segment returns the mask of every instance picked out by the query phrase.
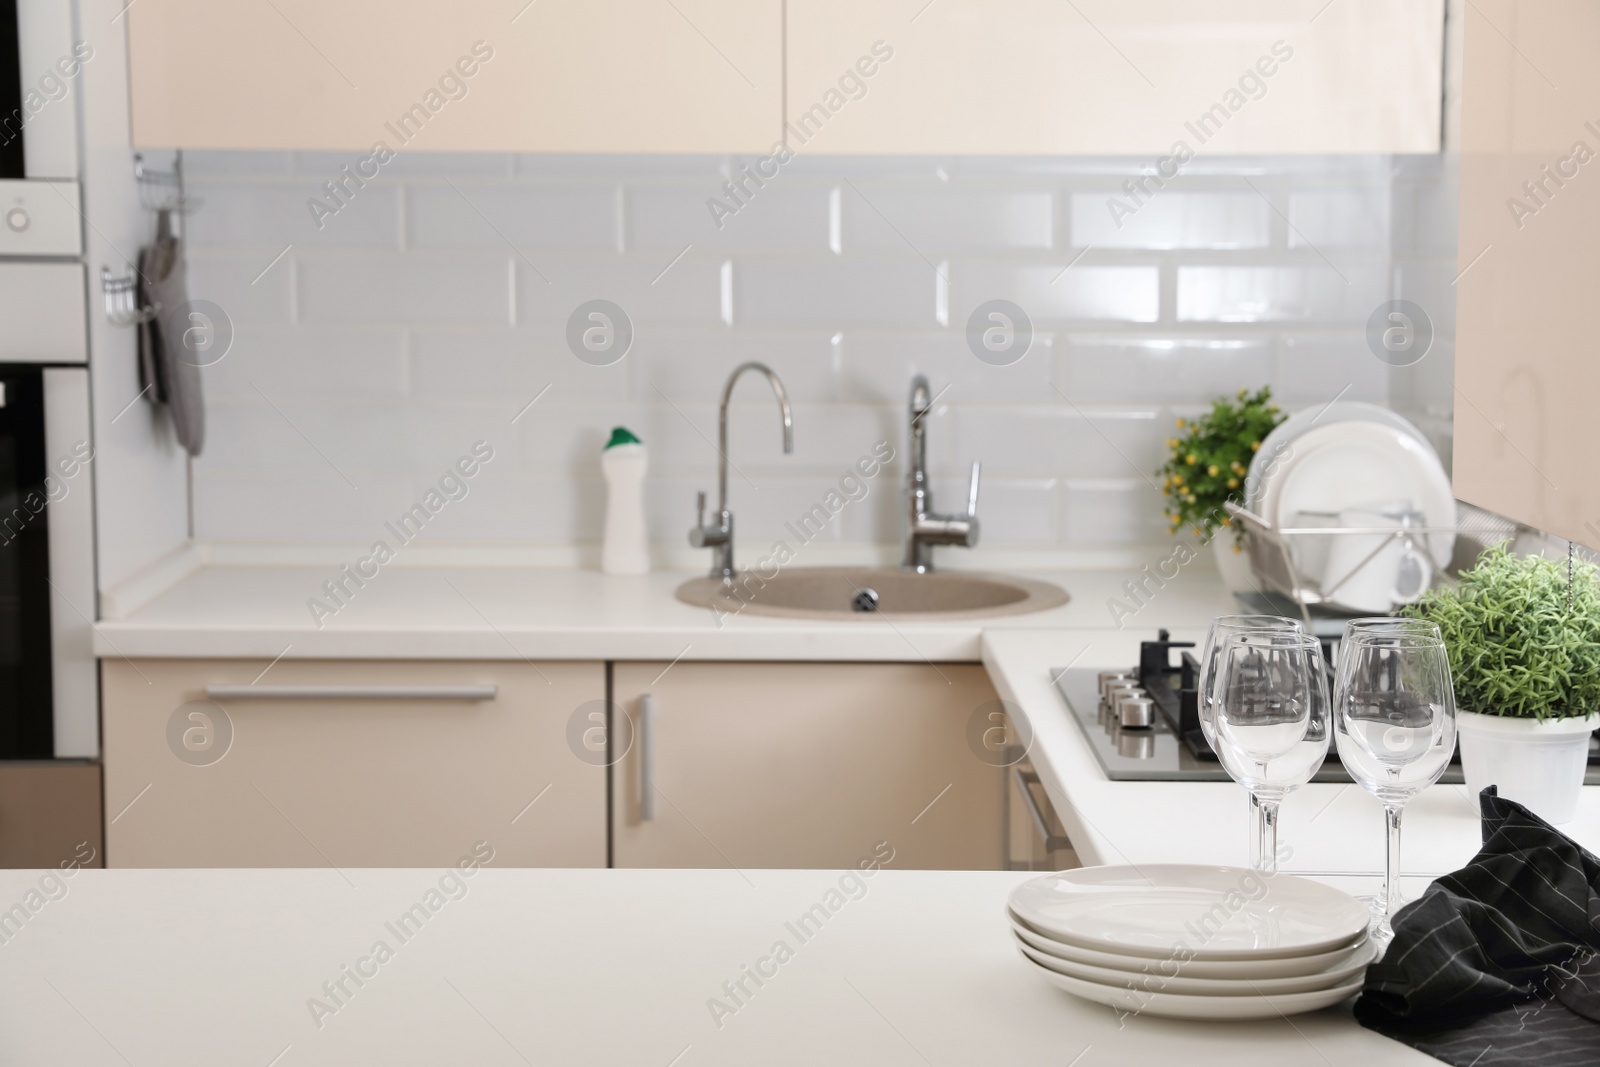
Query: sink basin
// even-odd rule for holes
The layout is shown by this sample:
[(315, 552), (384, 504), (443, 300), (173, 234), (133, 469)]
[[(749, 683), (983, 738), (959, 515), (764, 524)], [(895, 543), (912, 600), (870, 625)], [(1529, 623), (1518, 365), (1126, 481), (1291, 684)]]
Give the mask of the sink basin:
[(1068, 594), (1056, 586), (1034, 580), (969, 572), (938, 572), (926, 575), (893, 568), (847, 567), (786, 568), (767, 579), (754, 572), (740, 572), (731, 588), (709, 576), (690, 580), (678, 587), (676, 596), (683, 602), (729, 614), (744, 612), (761, 615), (867, 621), (878, 619), (958, 619), (1006, 616), (1042, 611), (1066, 603)]

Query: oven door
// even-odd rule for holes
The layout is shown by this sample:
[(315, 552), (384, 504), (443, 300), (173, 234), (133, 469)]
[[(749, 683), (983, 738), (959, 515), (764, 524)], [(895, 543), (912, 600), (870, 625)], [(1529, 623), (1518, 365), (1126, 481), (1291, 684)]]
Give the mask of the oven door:
[(36, 366), (0, 366), (0, 760), (49, 758), (54, 755), (53, 688), (49, 531), (50, 522), (45, 431), (44, 371)]
[(23, 102), (17, 0), (0, 0), (0, 179), (20, 179), (26, 177), (22, 130), (25, 114)]

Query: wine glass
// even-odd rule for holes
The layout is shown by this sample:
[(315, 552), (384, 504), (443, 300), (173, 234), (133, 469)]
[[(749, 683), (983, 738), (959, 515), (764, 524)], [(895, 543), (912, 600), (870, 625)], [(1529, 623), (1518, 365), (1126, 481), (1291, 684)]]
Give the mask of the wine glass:
[[(1197, 684), (1197, 712), (1203, 735), (1214, 751), (1218, 750), (1214, 727), (1216, 700), (1212, 684), (1216, 675), (1216, 660), (1224, 637), (1231, 633), (1251, 631), (1281, 631), (1298, 632), (1301, 628), (1298, 620), (1280, 616), (1256, 614), (1219, 615), (1209, 626), (1202, 649)], [(1250, 861), (1252, 868), (1262, 869), (1262, 845), (1264, 822), (1257, 798), (1253, 792), (1250, 796), (1251, 813), (1250, 846)]]
[(1297, 630), (1247, 631), (1228, 633), (1218, 649), (1213, 687), (1215, 698), (1215, 748), (1227, 772), (1250, 792), (1261, 817), (1260, 852), (1257, 868), (1267, 873), (1276, 872), (1278, 812), (1284, 796), (1308, 782), (1324, 762), (1330, 743), (1330, 705), (1327, 667), (1320, 640)]
[(1418, 627), (1360, 629), (1347, 635), (1336, 675), (1334, 729), (1338, 755), (1352, 778), (1384, 805), (1386, 832), (1385, 881), (1375, 919), (1374, 936), (1384, 943), (1393, 937), (1392, 919), (1400, 904), (1399, 883), (1402, 808), (1412, 797), (1438, 780), (1454, 755), (1456, 733), (1456, 711), (1448, 653), (1441, 638)]
[(1352, 646), (1354, 637), (1366, 633), (1413, 633), (1436, 639), (1442, 637), (1438, 625), (1432, 621), (1416, 618), (1388, 616), (1378, 616), (1352, 619), (1346, 622), (1341, 640), (1338, 660), (1342, 661), (1345, 650)]

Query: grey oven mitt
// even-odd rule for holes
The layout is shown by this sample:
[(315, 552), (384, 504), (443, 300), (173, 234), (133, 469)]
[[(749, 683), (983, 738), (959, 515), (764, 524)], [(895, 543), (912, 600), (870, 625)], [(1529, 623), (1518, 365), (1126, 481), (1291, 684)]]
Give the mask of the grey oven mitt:
[(141, 376), (153, 402), (166, 405), (179, 442), (192, 457), (201, 454), (206, 433), (200, 365), (197, 354), (185, 347), (185, 338), (195, 325), (190, 322), (183, 241), (173, 233), (171, 211), (158, 211), (157, 238), (140, 252), (139, 273), (140, 305), (154, 310), (153, 317), (139, 326), (139, 356)]

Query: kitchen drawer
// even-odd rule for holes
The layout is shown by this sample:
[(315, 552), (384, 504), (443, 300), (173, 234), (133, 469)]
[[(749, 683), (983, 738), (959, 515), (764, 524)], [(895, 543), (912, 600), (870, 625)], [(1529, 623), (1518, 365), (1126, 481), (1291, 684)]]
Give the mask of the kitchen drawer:
[(107, 865), (116, 867), (319, 866), (439, 866), (452, 864), (481, 840), (493, 848), (496, 866), (605, 866), (606, 859), (605, 768), (579, 758), (567, 742), (568, 721), (589, 700), (603, 707), (604, 669), (600, 663), (283, 661), (263, 673), (266, 661), (184, 660), (102, 661)]

